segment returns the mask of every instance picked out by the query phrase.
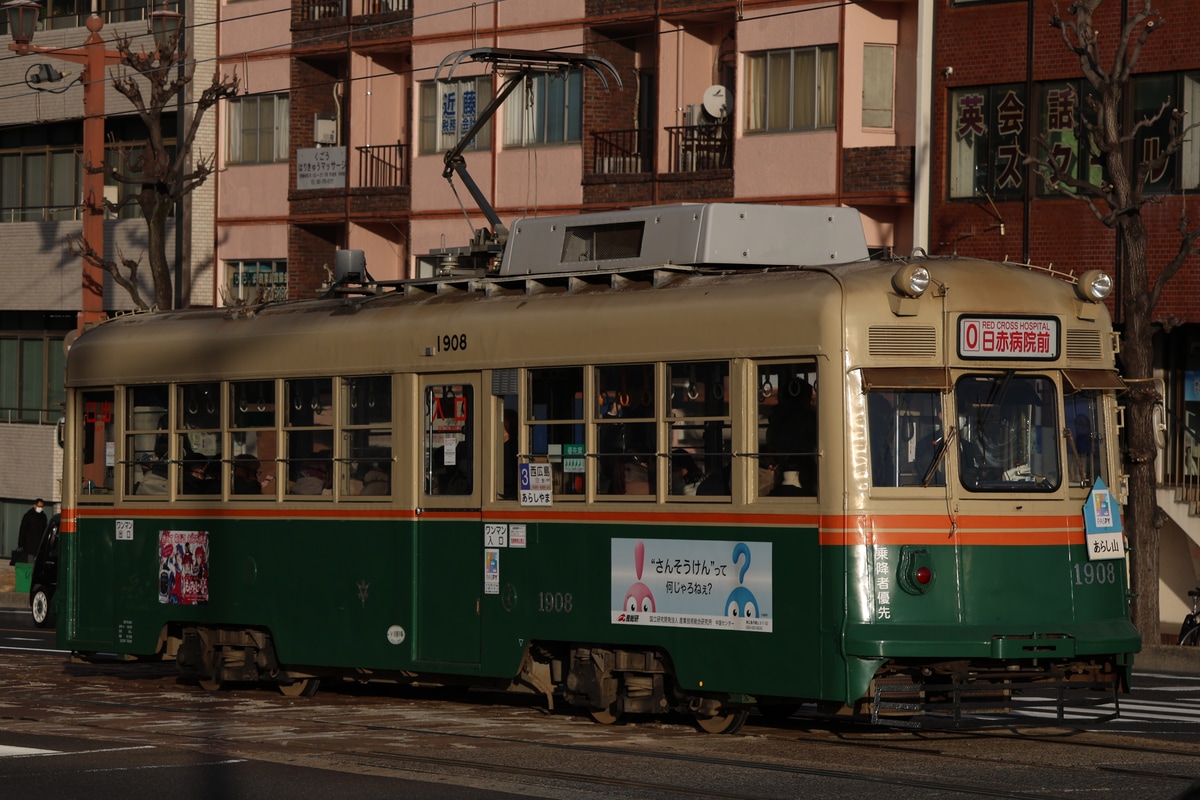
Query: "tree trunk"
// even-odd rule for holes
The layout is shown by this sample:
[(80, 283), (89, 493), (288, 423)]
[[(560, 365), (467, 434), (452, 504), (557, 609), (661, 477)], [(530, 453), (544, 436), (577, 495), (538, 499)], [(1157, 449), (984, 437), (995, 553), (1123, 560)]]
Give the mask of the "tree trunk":
[(140, 204), (147, 221), (148, 239), (148, 260), (153, 282), (156, 308), (160, 310), (168, 310), (173, 308), (173, 298), (172, 279), (170, 265), (166, 257), (166, 223), (172, 204), (171, 198), (158, 192), (154, 185), (143, 186)]
[(1129, 490), (1124, 525), (1131, 544), (1131, 579), (1133, 621), (1146, 645), (1160, 643), (1159, 582), (1159, 556), (1161, 519), (1156, 498), (1156, 466), (1157, 446), (1153, 418), (1155, 405), (1160, 399), (1153, 378), (1153, 326), (1147, 288), (1146, 250), (1147, 235), (1139, 213), (1125, 216), (1122, 224), (1125, 289), (1123, 303), (1125, 318), (1121, 355), (1124, 376), (1130, 388), (1125, 397), (1125, 445), (1123, 459), (1129, 478)]

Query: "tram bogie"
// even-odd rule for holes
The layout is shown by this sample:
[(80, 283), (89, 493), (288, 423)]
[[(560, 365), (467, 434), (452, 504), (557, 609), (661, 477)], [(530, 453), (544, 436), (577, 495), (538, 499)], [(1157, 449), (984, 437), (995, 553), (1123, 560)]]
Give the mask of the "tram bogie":
[[(517, 223), (496, 274), (450, 275), (252, 309), (168, 312), (110, 320), (80, 337), (69, 354), (67, 450), (59, 640), (67, 649), (174, 658), (182, 674), (208, 688), (266, 680), (295, 697), (344, 680), (482, 686), (535, 693), (609, 723), (639, 715), (684, 714), (705, 732), (735, 732), (751, 709), (784, 718), (804, 702), (825, 711), (899, 720), (940, 707), (995, 706), (1039, 688), (1124, 688), (1140, 641), (1129, 621), (1116, 448), (1116, 374), (1109, 316), (1079, 281), (1026, 266), (946, 258), (872, 262), (844, 210), (681, 206)], [(801, 259), (790, 246), (808, 229), (811, 250)]]

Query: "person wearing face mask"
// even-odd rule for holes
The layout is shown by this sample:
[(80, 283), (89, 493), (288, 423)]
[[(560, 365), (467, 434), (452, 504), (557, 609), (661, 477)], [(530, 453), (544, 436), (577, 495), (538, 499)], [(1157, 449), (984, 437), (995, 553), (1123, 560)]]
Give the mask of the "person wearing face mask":
[(36, 555), (37, 549), (47, 524), (44, 512), (44, 501), (40, 498), (35, 501), (33, 507), (23, 515), (19, 530), (17, 548), (13, 553), (9, 564), (24, 563), (31, 563)]

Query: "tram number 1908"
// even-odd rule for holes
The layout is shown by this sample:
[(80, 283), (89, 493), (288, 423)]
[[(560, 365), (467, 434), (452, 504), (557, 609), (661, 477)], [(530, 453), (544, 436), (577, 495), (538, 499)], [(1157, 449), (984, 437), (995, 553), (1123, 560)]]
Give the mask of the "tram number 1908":
[(571, 613), (573, 609), (573, 598), (571, 592), (538, 592), (538, 611), (541, 613)]
[(467, 348), (467, 337), (466, 333), (460, 333), (456, 334), (445, 334), (436, 338), (436, 352), (454, 352), (465, 351)]
[(1073, 565), (1074, 579), (1075, 585), (1107, 584), (1116, 583), (1118, 577), (1113, 561), (1104, 562), (1089, 562)]

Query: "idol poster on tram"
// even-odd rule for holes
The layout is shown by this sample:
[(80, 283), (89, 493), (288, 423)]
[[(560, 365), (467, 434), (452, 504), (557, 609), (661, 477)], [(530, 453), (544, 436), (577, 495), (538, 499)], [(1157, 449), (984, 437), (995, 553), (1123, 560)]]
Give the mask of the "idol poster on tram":
[(159, 542), (159, 602), (163, 604), (198, 605), (208, 602), (208, 564), (210, 552), (208, 531), (160, 531)]

